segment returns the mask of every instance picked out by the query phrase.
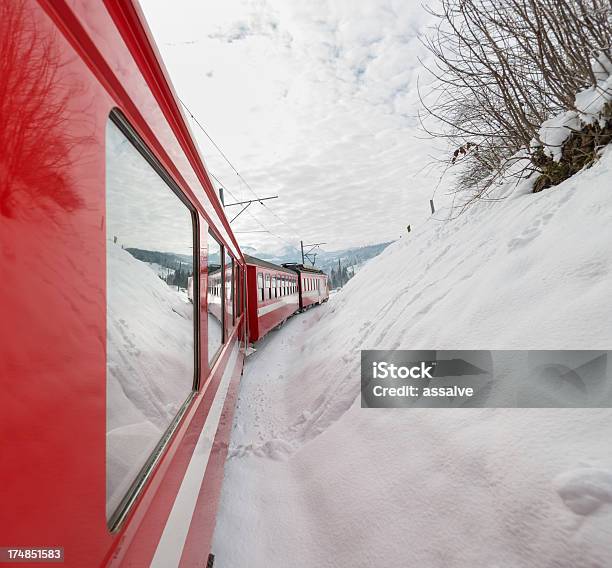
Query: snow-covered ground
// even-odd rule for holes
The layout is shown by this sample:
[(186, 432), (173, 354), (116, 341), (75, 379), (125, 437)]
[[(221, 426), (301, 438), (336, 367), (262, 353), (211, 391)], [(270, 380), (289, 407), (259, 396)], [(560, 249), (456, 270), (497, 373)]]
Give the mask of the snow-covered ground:
[(360, 404), (360, 349), (610, 349), (612, 343), (612, 154), (610, 147), (599, 163), (558, 186), (532, 195), (526, 182), (504, 201), (478, 204), (450, 223), (427, 221), (365, 265), (351, 281), (325, 305), (295, 317), (265, 339), (248, 361), (241, 387), (213, 547), (220, 565), (251, 568), (372, 567), (535, 567), (612, 567), (612, 409), (361, 409)]

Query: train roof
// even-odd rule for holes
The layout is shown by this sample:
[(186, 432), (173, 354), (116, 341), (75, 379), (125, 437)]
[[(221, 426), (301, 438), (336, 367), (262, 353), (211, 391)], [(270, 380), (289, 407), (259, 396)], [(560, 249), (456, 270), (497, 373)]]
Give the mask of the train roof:
[(277, 270), (290, 274), (294, 275), (295, 271), (288, 268), (284, 266), (278, 265), (243, 253), (246, 263), (259, 266), (270, 269)]
[(303, 272), (312, 274), (327, 275), (323, 270), (318, 269), (311, 266), (306, 266), (302, 264), (294, 263), (283, 263), (283, 267), (299, 272)]

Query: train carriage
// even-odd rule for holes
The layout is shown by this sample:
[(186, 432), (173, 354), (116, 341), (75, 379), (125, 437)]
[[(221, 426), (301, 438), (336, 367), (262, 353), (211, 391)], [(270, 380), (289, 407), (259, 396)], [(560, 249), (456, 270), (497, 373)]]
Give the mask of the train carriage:
[(299, 310), (298, 276), (296, 272), (278, 265), (247, 255), (245, 255), (247, 273), (249, 341), (256, 342)]
[(0, 231), (3, 274), (0, 280), (2, 412), (0, 416), (2, 455), (0, 469), (2, 546), (63, 549), (63, 565), (73, 567), (114, 566), (203, 566), (207, 564), (238, 382), (243, 365), (245, 332), (244, 260), (206, 171), (141, 12), (136, 2), (91, 2), (60, 0), (12, 0), (0, 3), (0, 89), (3, 94), (0, 109)]
[(301, 310), (326, 302), (329, 298), (329, 284), (327, 275), (321, 270), (301, 264), (293, 263), (284, 263), (283, 266), (296, 272), (298, 276), (299, 308)]

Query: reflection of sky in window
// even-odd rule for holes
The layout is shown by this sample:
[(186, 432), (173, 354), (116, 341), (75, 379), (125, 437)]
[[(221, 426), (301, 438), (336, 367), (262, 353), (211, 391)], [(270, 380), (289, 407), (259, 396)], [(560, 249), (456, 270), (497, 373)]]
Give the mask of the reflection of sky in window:
[(182, 254), (193, 254), (193, 236), (191, 212), (180, 200), (112, 121), (108, 121), (106, 151), (107, 149), (107, 235), (109, 239), (117, 237), (117, 242), (126, 248), (132, 247), (141, 249)]

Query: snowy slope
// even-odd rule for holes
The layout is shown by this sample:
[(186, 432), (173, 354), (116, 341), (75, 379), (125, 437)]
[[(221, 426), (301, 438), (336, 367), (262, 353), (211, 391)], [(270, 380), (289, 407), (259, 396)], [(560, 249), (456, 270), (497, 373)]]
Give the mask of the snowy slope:
[(428, 221), (364, 266), (340, 293), (333, 295), (328, 304), (291, 319), (282, 329), (270, 335), (248, 362), (238, 405), (213, 550), (223, 565), (258, 567), (368, 567), (372, 566), (431, 567), (612, 567), (612, 411), (607, 409), (361, 409), (359, 399), (359, 357), (361, 349), (610, 349), (612, 342), (612, 154), (609, 148), (599, 163), (554, 188), (530, 195), (526, 182), (503, 201), (479, 204), (451, 223)]
[(108, 310), (107, 315), (107, 502), (108, 514), (113, 511), (192, 389), (194, 372), (193, 353), (193, 307), (185, 295), (168, 286), (150, 265), (135, 258), (112, 241), (107, 241)]

